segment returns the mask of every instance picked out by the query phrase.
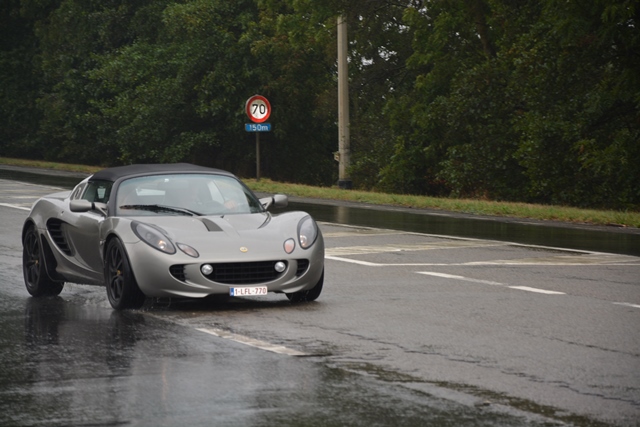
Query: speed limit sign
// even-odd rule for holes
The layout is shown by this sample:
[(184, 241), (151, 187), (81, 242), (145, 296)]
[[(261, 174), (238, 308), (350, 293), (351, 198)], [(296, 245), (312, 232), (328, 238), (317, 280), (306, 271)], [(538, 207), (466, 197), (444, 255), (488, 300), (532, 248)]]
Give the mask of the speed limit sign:
[(266, 121), (269, 117), (271, 113), (271, 107), (269, 101), (264, 97), (260, 95), (254, 95), (247, 100), (245, 108), (248, 116), (254, 123), (262, 123)]

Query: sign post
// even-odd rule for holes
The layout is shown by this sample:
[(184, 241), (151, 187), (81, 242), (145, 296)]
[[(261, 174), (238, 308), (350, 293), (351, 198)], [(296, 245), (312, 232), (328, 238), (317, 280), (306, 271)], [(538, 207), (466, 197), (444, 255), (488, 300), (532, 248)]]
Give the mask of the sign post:
[(245, 109), (247, 115), (254, 124), (245, 124), (245, 130), (248, 132), (256, 132), (256, 179), (260, 181), (260, 132), (266, 132), (271, 131), (271, 123), (264, 123), (269, 117), (271, 113), (271, 107), (269, 101), (264, 97), (260, 95), (255, 95), (246, 100)]
[(352, 182), (349, 177), (350, 159), (350, 135), (349, 112), (348, 68), (348, 57), (347, 24), (345, 15), (340, 15), (337, 21), (338, 43), (337, 49), (338, 53), (338, 96), (339, 150), (335, 159), (339, 162), (339, 179), (338, 184), (341, 189), (352, 189)]

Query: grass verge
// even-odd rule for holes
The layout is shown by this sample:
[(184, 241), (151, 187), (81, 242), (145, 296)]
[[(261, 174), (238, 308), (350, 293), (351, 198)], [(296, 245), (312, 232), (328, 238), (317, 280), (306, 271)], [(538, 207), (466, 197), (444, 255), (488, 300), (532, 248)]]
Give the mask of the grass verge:
[[(640, 227), (640, 212), (586, 209), (570, 207), (508, 202), (498, 202), (469, 199), (438, 198), (425, 196), (391, 194), (354, 190), (343, 190), (336, 187), (317, 187), (306, 185), (275, 182), (268, 179), (245, 179), (244, 182), (255, 192), (278, 193), (307, 198), (338, 200), (371, 204), (407, 207), (419, 209), (433, 209), (454, 212), (505, 217), (525, 218), (622, 227)], [(18, 159), (0, 157), (0, 164), (16, 166), (32, 167), (71, 172), (92, 173), (101, 169), (100, 167)]]

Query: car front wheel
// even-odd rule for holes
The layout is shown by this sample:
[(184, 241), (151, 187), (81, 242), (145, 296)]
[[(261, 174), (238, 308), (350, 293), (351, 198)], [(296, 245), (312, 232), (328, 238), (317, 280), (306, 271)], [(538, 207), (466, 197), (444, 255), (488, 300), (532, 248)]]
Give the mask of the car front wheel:
[(294, 303), (315, 301), (321, 293), (323, 287), (324, 275), (324, 269), (319, 280), (314, 287), (310, 289), (287, 294), (286, 295), (289, 300)]
[(132, 271), (124, 246), (118, 238), (113, 238), (107, 245), (105, 260), (105, 270), (104, 274), (109, 302), (114, 309), (119, 310), (140, 308), (144, 303), (146, 298), (138, 286)]
[(27, 230), (24, 236), (23, 243), (23, 272), (26, 288), (30, 295), (34, 297), (53, 296), (59, 295), (65, 283), (51, 280), (47, 273), (44, 258), (44, 253), (36, 228), (32, 225)]

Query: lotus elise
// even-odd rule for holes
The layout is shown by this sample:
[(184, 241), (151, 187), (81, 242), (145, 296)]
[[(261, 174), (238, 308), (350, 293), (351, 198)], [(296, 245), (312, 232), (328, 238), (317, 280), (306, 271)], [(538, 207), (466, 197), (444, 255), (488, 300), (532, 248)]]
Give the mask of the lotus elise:
[(115, 310), (140, 308), (147, 298), (202, 298), (215, 295), (242, 296), (260, 296), (270, 292), (283, 293), (293, 302), (313, 301), (318, 298), (323, 288), (324, 272), (324, 240), (315, 220), (305, 212), (295, 211), (272, 214), (267, 209), (287, 207), (287, 195), (276, 195), (260, 199), (230, 172), (188, 164), (144, 164), (106, 168), (83, 180), (72, 190), (48, 195), (35, 201), (22, 230), (24, 278), (27, 290), (33, 297), (59, 295), (65, 282), (106, 286), (108, 300)]

